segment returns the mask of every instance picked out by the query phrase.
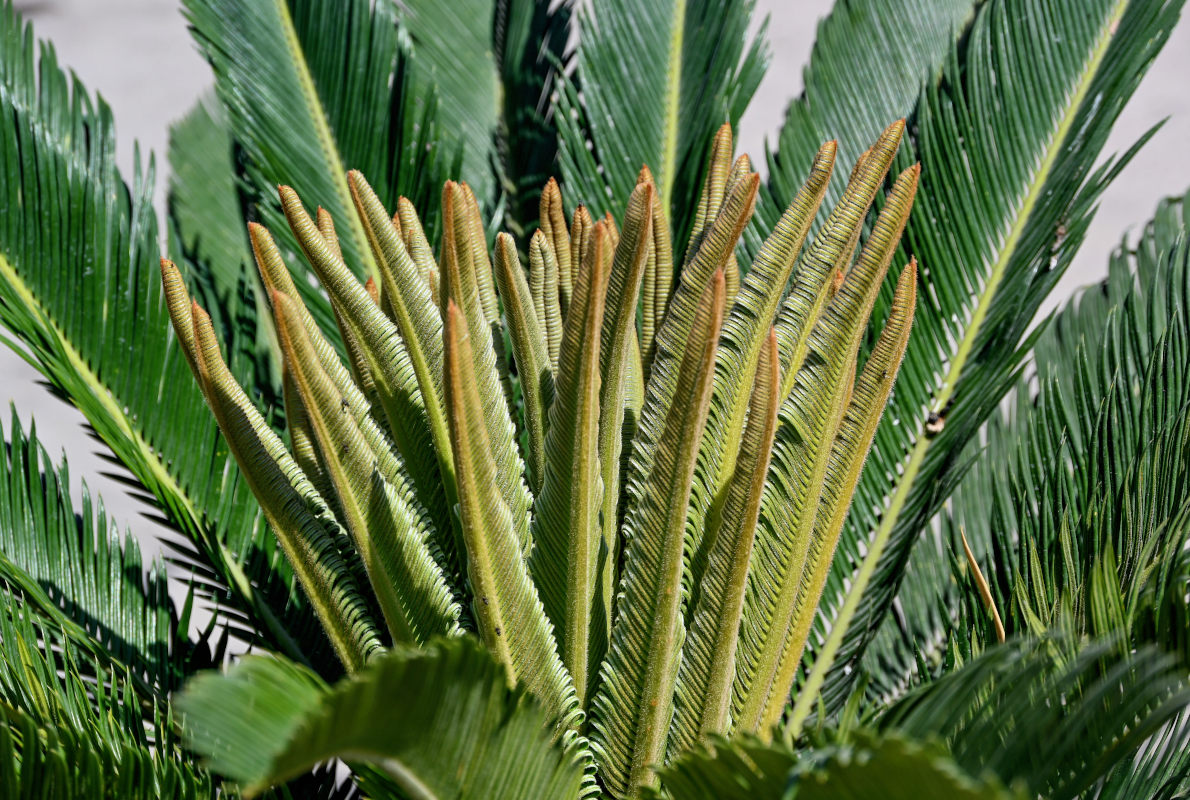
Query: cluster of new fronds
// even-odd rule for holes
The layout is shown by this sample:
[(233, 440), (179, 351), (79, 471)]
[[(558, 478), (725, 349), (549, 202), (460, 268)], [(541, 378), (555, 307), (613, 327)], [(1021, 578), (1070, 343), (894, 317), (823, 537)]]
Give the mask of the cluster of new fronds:
[(725, 125), (714, 142), (684, 258), (675, 263), (669, 228), (651, 173), (644, 167), (621, 220), (593, 218), (580, 204), (568, 222), (559, 188), (552, 180), (542, 195), (540, 225), (527, 246), (527, 272), (513, 237), (499, 233), (490, 252), (476, 197), (466, 184), (447, 182), (442, 195), (442, 237), (436, 255), (411, 204), (402, 198), (393, 217), (358, 172), (348, 176), (359, 224), (372, 250), (374, 274), (362, 285), (341, 255), (334, 223), (322, 209), (312, 220), (292, 189), (279, 190), (286, 218), (331, 301), (339, 336), (319, 330), (268, 231), (254, 224), (249, 232), (283, 355), (286, 445), (231, 376), (207, 314), (190, 300), (177, 267), (164, 260), (162, 272), (176, 334), (226, 438), (345, 669), (358, 672), (382, 647), (471, 634), (556, 718), (557, 732), (592, 765), (599, 784), (615, 796), (633, 796), (656, 781), (653, 769), (709, 736), (751, 732), (766, 738), (785, 711), (845, 514), (907, 343), (915, 303), (916, 267), (911, 262), (897, 278), (891, 315), (860, 362), (861, 341), (917, 191), (916, 166), (897, 176), (873, 220), (868, 216), (903, 134), (897, 122), (857, 162), (842, 200), (802, 252), (833, 170), (835, 143), (822, 146), (802, 187), (743, 276), (733, 253), (754, 209), (759, 181), (746, 155), (732, 161), (732, 133)]

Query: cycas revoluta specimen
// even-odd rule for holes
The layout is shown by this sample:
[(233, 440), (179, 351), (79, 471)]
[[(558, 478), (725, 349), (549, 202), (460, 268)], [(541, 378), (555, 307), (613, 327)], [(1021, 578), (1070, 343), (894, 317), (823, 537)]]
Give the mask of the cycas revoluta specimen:
[[(648, 167), (642, 169), (622, 217), (595, 219), (580, 204), (568, 220), (558, 185), (550, 180), (542, 194), (540, 226), (526, 244), (499, 233), (490, 249), (475, 196), (466, 184), (449, 182), (443, 188), (437, 256), (407, 201), (391, 214), (359, 173), (348, 174), (353, 202), (377, 269), (365, 286), (345, 264), (330, 214), (310, 215), (294, 192), (281, 186), (281, 203), (292, 232), (330, 299), (345, 352), (340, 354), (307, 310), (271, 234), (253, 224), (252, 246), (274, 315), (281, 352), (288, 445), (274, 432), (225, 367), (209, 316), (190, 299), (175, 264), (161, 262), (174, 328), (221, 428), (350, 677), (331, 697), (381, 678), (385, 647), (456, 647), (440, 638), (475, 635), (504, 668), (508, 683), (527, 689), (546, 710), (569, 755), (552, 766), (561, 786), (633, 798), (656, 783), (655, 768), (714, 735), (770, 735), (785, 709), (846, 511), (905, 349), (913, 318), (918, 270), (912, 260), (896, 278), (891, 312), (866, 361), (857, 363), (861, 340), (913, 203), (920, 171), (915, 164), (894, 179), (859, 253), (860, 235), (899, 146), (905, 124), (897, 121), (860, 159), (837, 206), (809, 245), (803, 246), (834, 169), (835, 142), (822, 145), (802, 186), (742, 276), (734, 253), (756, 205), (759, 179), (746, 155), (733, 160), (732, 132), (725, 124), (714, 140), (701, 196), (691, 199), (692, 232), (683, 252), (674, 255), (666, 212)], [(403, 787), (424, 779), (384, 754), (395, 744), (377, 732), (375, 741), (321, 749), (274, 742), (271, 758), (245, 765), (233, 751), (243, 740), (194, 737), (216, 766), (251, 785), (266, 785), (333, 754), (378, 763)], [(197, 680), (182, 703), (199, 727), (260, 670), (260, 664)]]

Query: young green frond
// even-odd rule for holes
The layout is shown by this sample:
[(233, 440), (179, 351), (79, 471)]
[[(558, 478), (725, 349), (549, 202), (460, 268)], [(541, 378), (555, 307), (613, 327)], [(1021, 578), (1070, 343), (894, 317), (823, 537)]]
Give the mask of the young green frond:
[(540, 199), (540, 230), (552, 248), (558, 270), (558, 285), (560, 296), (560, 308), (562, 315), (566, 314), (582, 262), (572, 262), (571, 240), (563, 211), (562, 196), (556, 180), (550, 177)]
[(504, 499), (477, 388), (469, 327), (459, 306), (448, 298), (445, 323), (446, 363), (445, 377), (452, 445), (458, 470), (460, 493), (459, 509), (468, 557), (468, 574), (473, 593), (472, 608), (480, 635), (486, 646), (507, 669), (510, 683), (523, 683), (557, 716), (568, 717), (576, 707), (572, 681), (558, 655), (553, 632), (523, 558), (511, 513)]
[(494, 282), (483, 236), (483, 226), (466, 185), (447, 182), (443, 192), (444, 232), (441, 253), (441, 295), (444, 315), (448, 304), (452, 302), (458, 307), (468, 340), (467, 351), (472, 361), (466, 368), (476, 391), (496, 480), (510, 517), (512, 532), (519, 544), (522, 556), (527, 555), (531, 547), (529, 536), (529, 508), (531, 499), (524, 481), (524, 466), (519, 454), (504, 380), (507, 376), (502, 331), (491, 323), (480, 276), (486, 271), (488, 281)]
[(667, 413), (654, 464), (645, 484), (645, 493), (628, 509), (626, 527), (633, 532), (626, 545), (624, 574), (621, 585), (623, 607), (613, 624), (611, 648), (603, 670), (604, 682), (593, 701), (593, 744), (601, 755), (604, 783), (618, 796), (633, 796), (656, 783), (655, 768), (663, 763), (677, 676), (677, 657), (685, 633), (681, 612), (685, 520), (691, 482), (710, 397), (714, 361), (725, 305), (725, 279), (722, 266), (713, 273), (695, 311), (675, 384), (675, 396), (683, 399)]
[(599, 454), (600, 400), (600, 329), (603, 323), (606, 292), (602, 251), (604, 237), (599, 237), (579, 270), (560, 350), (557, 381), (545, 443), (546, 458), (543, 485), (537, 500), (532, 528), (534, 547), (530, 566), (546, 612), (553, 624), (564, 663), (573, 678), (579, 702), (583, 704), (606, 646), (609, 599), (598, 588), (612, 566), (599, 523), (604, 494)]
[(729, 734), (732, 687), (735, 676), (735, 660), (746, 586), (754, 539), (777, 423), (779, 380), (779, 358), (775, 334), (772, 329), (761, 352), (753, 383), (746, 426), (722, 511), (710, 520), (703, 539), (708, 555), (690, 625), (690, 634), (683, 647), (676, 692), (676, 706), (670, 744), (671, 754), (676, 755), (715, 734)]
[(276, 291), (272, 298), (278, 333), (288, 369), (302, 397), (322, 465), (335, 490), (345, 522), (377, 594), (394, 643), (423, 643), (435, 635), (455, 632), (460, 611), (453, 600), (438, 561), (431, 554), (427, 528), (405, 485), (402, 466), (378, 439), (369, 417), (356, 418), (349, 401), (321, 367), (294, 300)]
[(252, 489), (317, 612), (338, 657), (349, 671), (358, 670), (381, 643), (351, 570), (346, 567), (340, 548), (344, 536), (329, 508), (228, 371), (223, 360), (208, 315), (189, 300), (175, 264), (163, 259), (161, 265), (173, 326), (188, 355), (212, 411)]
[(545, 444), (547, 417), (554, 393), (554, 372), (550, 362), (544, 333), (535, 311), (531, 294), (512, 236), (506, 233), (497, 235), (494, 259), (495, 280), (504, 310), (507, 333), (523, 399), (522, 410), (528, 443), (528, 473), (533, 493), (540, 493), (545, 470)]

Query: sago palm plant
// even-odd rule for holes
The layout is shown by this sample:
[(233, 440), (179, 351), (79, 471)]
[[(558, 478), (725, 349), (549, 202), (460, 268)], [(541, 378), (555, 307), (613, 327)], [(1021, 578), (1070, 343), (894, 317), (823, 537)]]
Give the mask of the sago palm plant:
[(1136, 151), (1099, 163), (1111, 126), (1179, 17), (1181, 0), (848, 0), (823, 21), (804, 84), (759, 175), (731, 136), (763, 75), (768, 53), (749, 0), (456, 0), (184, 0), (195, 41), (215, 71), (215, 92), (173, 128), (164, 251), (151, 201), (152, 167), (126, 184), (115, 167), (112, 115), (65, 74), (9, 4), (0, 9), (0, 316), (13, 344), (85, 418), (168, 529), (166, 558), (150, 564), (86, 494), (77, 513), (68, 476), (13, 417), (0, 470), (0, 794), (7, 797), (410, 797), (559, 798), (1180, 797), (1190, 788), (1190, 380), (1190, 198), (1164, 201), (1138, 241), (1112, 254), (1109, 277), (1042, 321), (1036, 314), (1083, 241), (1101, 192)]
[[(524, 274), (512, 236), (498, 234), (490, 261), (476, 198), (467, 184), (446, 183), (442, 201), (443, 236), (437, 261), (411, 208), (391, 216), (360, 174), (348, 175), (359, 226), (366, 234), (381, 281), (361, 285), (344, 262), (335, 223), (322, 208), (314, 221), (288, 186), (279, 192), (291, 230), (327, 291), (352, 368), (349, 372), (306, 309), (269, 231), (254, 224), (251, 237), (283, 353), (284, 408), (292, 451), (288, 451), (225, 366), (209, 316), (190, 299), (175, 264), (163, 261), (165, 292), (177, 337), (234, 452), (356, 692), (380, 676), (377, 651), (391, 645), (455, 649), (435, 638), (473, 631), (504, 668), (509, 681), (536, 696), (573, 752), (571, 782), (542, 794), (572, 795), (588, 762), (597, 785), (615, 796), (633, 796), (656, 783), (655, 767), (715, 734), (749, 732), (767, 738), (784, 711), (850, 497), (904, 352), (913, 312), (917, 268), (911, 261), (899, 276), (889, 319), (858, 375), (855, 352), (917, 191), (918, 167), (909, 167), (894, 183), (854, 264), (849, 264), (865, 215), (900, 143), (903, 125), (896, 122), (858, 163), (844, 196), (790, 277), (834, 166), (835, 144), (823, 146), (804, 185), (741, 280), (733, 252), (752, 212), (759, 183), (745, 156), (733, 162), (727, 126), (716, 138), (683, 267), (675, 272), (668, 221), (651, 174), (643, 169), (619, 227), (610, 216), (595, 223), (582, 205), (568, 224), (556, 183), (546, 187)], [(382, 725), (343, 751), (295, 740), (268, 755), (269, 722), (243, 716), (256, 741), (227, 735), (221, 722), (244, 689), (235, 676), (198, 680), (184, 697), (196, 747), (254, 786), (337, 755), (400, 762), (402, 753)], [(405, 764), (391, 774), (402, 789), (486, 785), (468, 777), (416, 773)], [(295, 721), (327, 718), (321, 701), (289, 708)], [(270, 670), (293, 670), (275, 661), (249, 666), (263, 688)], [(323, 746), (354, 736), (317, 725)], [(487, 785), (489, 797), (519, 792)], [(257, 773), (238, 758), (259, 757)]]

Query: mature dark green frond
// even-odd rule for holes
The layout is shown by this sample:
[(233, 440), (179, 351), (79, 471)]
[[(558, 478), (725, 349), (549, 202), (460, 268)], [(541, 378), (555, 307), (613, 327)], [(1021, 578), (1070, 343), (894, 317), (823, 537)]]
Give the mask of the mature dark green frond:
[(0, 580), (0, 706), (0, 794), (7, 798), (155, 798), (159, 797), (212, 798), (218, 796), (215, 782), (183, 754), (174, 729), (174, 721), (162, 703), (123, 665), (58, 623), (55, 615), (42, 613), (45, 606), (5, 575)]
[[(461, 157), (461, 172), (452, 176), (466, 181), (474, 187), (480, 200), (486, 203), (493, 200), (492, 168), (495, 157), (495, 137), (502, 95), (498, 65), (494, 57), (493, 28), (496, 0), (390, 0), (394, 3), (412, 41), (413, 93), (439, 99), (437, 116), (449, 147), (458, 147)], [(351, 163), (371, 178), (376, 173)], [(321, 2), (329, 11), (335, 3)]]
[(27, 438), (14, 412), (0, 455), (0, 579), (5, 585), (6, 601), (25, 606), (27, 613), (40, 615), (62, 630), (75, 647), (133, 675), (145, 693), (162, 697), (179, 683), (186, 653), (186, 630), (180, 624), (169, 596), (163, 564), (144, 565), (135, 540), (127, 536), (122, 540), (108, 520), (101, 501), (95, 508), (85, 487), (77, 517), (70, 495), (69, 478), (65, 463), (55, 469), (32, 431)]
[(235, 291), (244, 267), (251, 266), (251, 256), (235, 168), (235, 157), (223, 110), (212, 93), (203, 96), (185, 116), (170, 127), (168, 158), (170, 170), (169, 181), (169, 220), (177, 233), (181, 249), (192, 256), (191, 261), (205, 265), (215, 297), (221, 298)]
[[(193, 680), (178, 702), (187, 718), (186, 734), (192, 747), (209, 759), (212, 768), (256, 791), (332, 758), (376, 765), (410, 797), (457, 798), (477, 797), (525, 800), (579, 798), (584, 780), (582, 765), (551, 740), (549, 718), (521, 691), (509, 690), (505, 671), (470, 637), (436, 641), (424, 648), (395, 648), (376, 660), (363, 672), (329, 689), (310, 672), (284, 660), (249, 656), (224, 675), (207, 674)], [(399, 713), (376, 713), (379, 708)]]
[[(395, 207), (398, 195), (407, 196), (422, 208), (446, 178), (446, 154), (454, 145), (435, 125), (436, 101), (412, 77), (408, 42), (396, 22), (393, 4), (354, 0), (345, 3), (322, 0), (188, 0), (185, 4), (193, 33), (216, 73), (216, 91), (226, 110), (229, 131), (243, 155), (243, 187), (257, 217), (282, 238), (281, 246), (294, 254), (300, 251), (288, 232), (274, 191), (277, 183), (291, 184), (305, 200), (321, 202), (343, 228), (338, 231), (345, 261), (360, 277), (377, 273), (365, 234), (353, 214), (345, 171), (356, 168), (367, 174), (386, 206)], [(307, 280), (297, 280), (303, 298), (327, 335), (337, 338), (327, 299)], [(291, 266), (305, 276), (307, 268), (295, 259)]]
[(168, 251), (184, 265), (184, 273), (191, 292), (208, 311), (229, 351), (242, 351), (240, 356), (232, 359), (238, 378), (265, 407), (280, 405), (280, 360), (274, 357), (276, 336), (261, 284), (252, 267), (252, 255), (244, 222), (245, 210), (237, 175), (235, 147), (227, 128), (223, 109), (212, 91), (200, 98), (188, 114), (170, 127), (168, 211), (167, 215)]
[(659, 771), (664, 795), (658, 795), (678, 800), (786, 800), (790, 771), (798, 764), (798, 755), (791, 749), (779, 744), (765, 743), (754, 736), (734, 736), (731, 740), (715, 738), (707, 747), (691, 750)]
[[(859, 656), (889, 608), (913, 542), (953, 488), (962, 470), (964, 447), (1010, 388), (1031, 344), (1027, 329), (1036, 311), (1081, 244), (1099, 193), (1129, 156), (1096, 171), (1091, 170), (1115, 118), (1163, 44), (1183, 3), (1104, 0), (1074, 5), (1050, 0), (993, 0), (982, 7), (968, 37), (948, 59), (940, 84), (926, 87), (910, 126), (913, 147), (907, 157), (922, 162), (922, 185), (905, 234), (905, 249), (920, 262), (922, 272), (918, 311), (896, 391), (880, 429), (839, 544), (839, 553), (825, 590), (823, 607), (834, 628), (814, 654), (815, 666), (808, 679), (811, 694), (825, 680), (825, 709), (837, 710), (849, 692)], [(862, 553), (873, 566), (871, 578), (848, 583)], [(886, 288), (873, 315), (880, 320), (891, 299)]]
[(559, 160), (569, 198), (587, 204), (596, 220), (609, 210), (624, 208), (635, 185), (642, 162), (655, 174), (661, 205), (672, 226), (673, 240), (685, 244), (696, 208), (684, 199), (696, 196), (702, 180), (707, 145), (722, 122), (738, 123), (766, 67), (767, 53), (763, 31), (750, 41), (747, 32), (755, 0), (596, 0), (579, 15), (581, 36), (577, 51), (577, 81), (563, 84), (558, 97)]
[(1107, 776), (1102, 783), (1087, 795), (1094, 800), (1129, 800), (1142, 797), (1158, 800), (1173, 800), (1185, 796), (1190, 787), (1190, 729), (1190, 713), (1184, 712), (1166, 724), (1163, 730), (1150, 737), (1132, 760), (1119, 763)]
[(536, 217), (541, 189), (554, 174), (559, 139), (551, 99), (557, 79), (556, 70), (567, 63), (574, 0), (496, 0), (493, 34), (498, 69), (502, 83), (500, 123), (498, 127), (497, 150), (500, 157), (499, 178), (506, 200), (505, 224), (522, 239), (527, 238)]
[(1078, 648), (1074, 640), (1059, 638), (1023, 638), (992, 648), (986, 654), (898, 702), (879, 717), (879, 727), (917, 737), (941, 736), (963, 769), (990, 773), (1028, 788), (1030, 795), (1061, 799), (1078, 797), (1119, 764), (1125, 769), (1139, 746), (1185, 710), (1190, 701), (1185, 665), (1151, 647), (1130, 650), (1129, 645), (1101, 641)]
[(71, 726), (44, 725), (31, 715), (17, 710), (6, 710), (0, 721), (0, 794), (13, 800), (60, 800), (64, 798), (103, 798), (107, 800), (157, 800), (162, 797), (196, 800), (200, 798), (235, 798), (239, 794), (219, 786), (217, 782), (194, 767), (173, 762), (151, 749), (123, 742), (115, 743)]
[[(970, 445), (977, 460), (953, 497), (941, 541), (927, 542), (909, 564), (914, 573), (899, 593), (903, 616), (898, 625), (888, 621), (866, 660), (876, 694), (887, 696), (934, 672), (943, 653), (956, 652), (965, 657), (993, 639), (987, 613), (971, 593), (967, 570), (952, 555), (959, 529), (965, 530), (1009, 632), (1024, 633), (1048, 625), (1104, 635), (1116, 628), (1124, 635), (1179, 648), (1176, 602), (1180, 552), (1186, 541), (1184, 521), (1190, 513), (1190, 451), (1186, 443), (1190, 421), (1190, 383), (1184, 375), (1190, 339), (1190, 256), (1187, 252), (1187, 199), (1165, 201), (1132, 252), (1123, 245), (1111, 260), (1108, 279), (1083, 291), (1060, 312), (1035, 346), (1034, 381), (1020, 384), (1007, 410), (988, 426), (986, 446)], [(1103, 616), (1112, 607), (1119, 607), (1123, 616)]]
[(153, 496), (167, 518), (190, 540), (182, 546), (200, 589), (219, 598), (220, 614), (229, 613), (239, 630), (247, 614), (253, 630), (244, 634), (301, 659), (326, 664), (326, 640), (293, 587), (291, 573), (249, 492), (239, 488), (240, 481), (180, 351), (165, 334), (169, 318), (158, 279), (157, 230), (149, 195), (151, 175), (137, 174), (130, 190), (116, 170), (111, 110), (68, 81), (48, 47), (38, 62), (32, 33), (7, 6), (0, 17), (0, 183), (0, 320), (29, 348), (29, 359), (84, 415), (105, 443)]
[(805, 168), (823, 141), (834, 139), (838, 142), (837, 169), (822, 206), (824, 213), (839, 202), (848, 174), (867, 143), (874, 141), (891, 120), (905, 117), (914, 109), (924, 83), (932, 82), (982, 0), (838, 0), (829, 15), (819, 23), (813, 51), (803, 74), (804, 93), (790, 104), (774, 149), (767, 153), (768, 179), (744, 243), (753, 257), (763, 239), (801, 186)]

